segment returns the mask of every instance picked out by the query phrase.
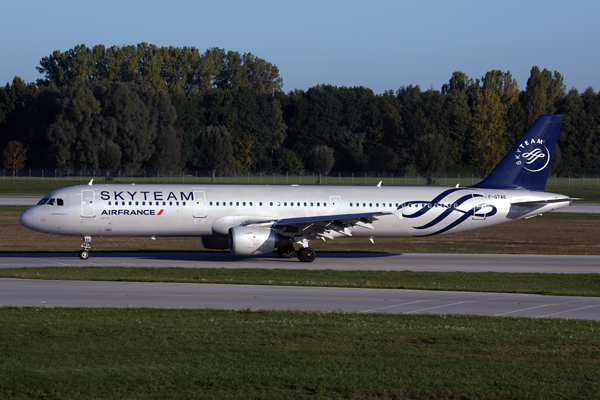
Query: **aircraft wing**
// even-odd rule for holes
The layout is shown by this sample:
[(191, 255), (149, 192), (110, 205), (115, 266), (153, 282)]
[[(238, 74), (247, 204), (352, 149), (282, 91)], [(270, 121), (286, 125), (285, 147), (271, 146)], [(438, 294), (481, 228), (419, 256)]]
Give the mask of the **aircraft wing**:
[(288, 218), (266, 221), (252, 221), (247, 223), (247, 225), (271, 225), (273, 229), (280, 229), (284, 235), (300, 239), (304, 238), (309, 240), (317, 238), (322, 240), (329, 239), (334, 239), (333, 233), (340, 234), (346, 236), (352, 236), (352, 230), (358, 227), (368, 229), (374, 229), (372, 223), (382, 216), (391, 215), (394, 213), (374, 212), (369, 213), (342, 214), (334, 215), (328, 215), (308, 217)]

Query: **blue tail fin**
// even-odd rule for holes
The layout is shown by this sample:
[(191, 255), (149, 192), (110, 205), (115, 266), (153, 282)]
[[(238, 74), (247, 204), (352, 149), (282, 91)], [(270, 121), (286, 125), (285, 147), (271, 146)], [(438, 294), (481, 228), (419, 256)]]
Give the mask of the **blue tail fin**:
[(473, 186), (477, 188), (500, 189), (516, 189), (538, 191), (544, 191), (558, 138), (563, 117), (562, 115), (541, 115), (488, 176), (481, 182)]

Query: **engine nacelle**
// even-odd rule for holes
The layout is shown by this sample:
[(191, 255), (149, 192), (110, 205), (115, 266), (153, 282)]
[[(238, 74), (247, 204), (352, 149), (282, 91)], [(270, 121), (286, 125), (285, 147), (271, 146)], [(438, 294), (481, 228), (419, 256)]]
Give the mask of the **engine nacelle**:
[(206, 249), (213, 249), (218, 250), (229, 249), (229, 238), (226, 236), (218, 236), (214, 237), (202, 237), (201, 240), (202, 246)]
[(237, 226), (229, 229), (229, 248), (232, 253), (238, 255), (257, 255), (272, 252), (278, 245), (278, 234), (270, 228), (253, 226)]

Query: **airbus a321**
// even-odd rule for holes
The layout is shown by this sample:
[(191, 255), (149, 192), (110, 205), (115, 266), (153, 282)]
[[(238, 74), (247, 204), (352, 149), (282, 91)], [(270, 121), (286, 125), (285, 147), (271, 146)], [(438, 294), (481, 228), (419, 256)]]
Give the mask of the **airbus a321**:
[(375, 238), (397, 238), (426, 237), (468, 231), (531, 217), (570, 205), (573, 199), (563, 195), (544, 192), (563, 117), (559, 115), (540, 116), (483, 182), (467, 187), (405, 187), (301, 186), (129, 184), (93, 184), (69, 187), (53, 191), (19, 215), (20, 224), (32, 230), (49, 234), (79, 236), (82, 242), (79, 258), (88, 259), (92, 236), (118, 237), (200, 237), (203, 246), (208, 249), (228, 249), (236, 255), (253, 256), (276, 251), (281, 258), (291, 258), (295, 253), (301, 262), (313, 262), (316, 252), (308, 245), (311, 240), (331, 240), (344, 237)]

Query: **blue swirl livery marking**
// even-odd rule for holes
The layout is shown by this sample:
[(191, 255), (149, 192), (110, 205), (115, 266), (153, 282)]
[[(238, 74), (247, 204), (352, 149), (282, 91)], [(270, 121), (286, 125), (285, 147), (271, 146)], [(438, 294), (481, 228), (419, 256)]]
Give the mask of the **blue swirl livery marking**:
[[(472, 216), (483, 218), (490, 217), (497, 213), (497, 208), (491, 204), (485, 203), (478, 204), (469, 210), (461, 210), (457, 208), (464, 203), (472, 199), (485, 197), (483, 195), (476, 193), (465, 195), (456, 200), (439, 215), (431, 221), (421, 226), (415, 226), (412, 228), (420, 230), (434, 227), (441, 223), (456, 212), (462, 214), (459, 218), (442, 228), (432, 233), (424, 235), (412, 235), (415, 237), (423, 237), (434, 236), (445, 232), (457, 226)], [(430, 201), (413, 201), (402, 204), (398, 209), (413, 204), (422, 204), (425, 206), (413, 214), (406, 215), (402, 212), (402, 217), (408, 219), (421, 217), (436, 207), (438, 203), (451, 194), (459, 190), (465, 190), (461, 188), (453, 188), (442, 193)], [(482, 214), (478, 212), (487, 207), (492, 208), (489, 212)]]

